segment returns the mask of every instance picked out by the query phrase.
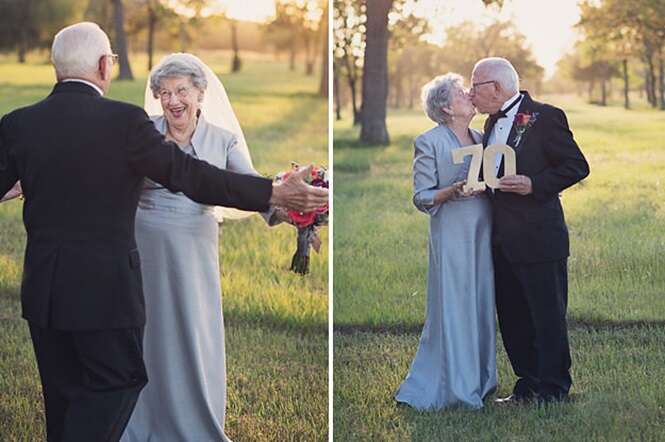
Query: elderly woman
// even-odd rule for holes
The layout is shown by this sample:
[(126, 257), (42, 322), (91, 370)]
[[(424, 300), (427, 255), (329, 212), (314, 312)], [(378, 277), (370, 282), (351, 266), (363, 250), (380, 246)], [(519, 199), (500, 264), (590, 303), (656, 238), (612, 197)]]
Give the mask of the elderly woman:
[(496, 388), (494, 291), (492, 262), (490, 250), (491, 216), (489, 201), (484, 193), (462, 194), (462, 183), (466, 178), (471, 158), (467, 156), (462, 164), (453, 164), (451, 150), (465, 146), (480, 143), (482, 134), (468, 127), (476, 112), (464, 87), (462, 77), (451, 73), (435, 78), (423, 88), (423, 104), (427, 115), (438, 125), (415, 139), (414, 178), (414, 205), (430, 216), (428, 291), (426, 318), (418, 349), (407, 376), (397, 391), (396, 400), (420, 410), (439, 409), (455, 406), (464, 406), (476, 409), (483, 407), (483, 399)]
[[(142, 268), (147, 317), (144, 339), (144, 355), (149, 382), (140, 397), (123, 437), (123, 442), (172, 441), (229, 441), (224, 432), (226, 389), (225, 354), (218, 249), (219, 228), (215, 208), (197, 203), (180, 193), (173, 193), (154, 182), (147, 180), (140, 198), (135, 227)], [(255, 174), (244, 140), (221, 83), (199, 59), (189, 54), (174, 54), (165, 58), (152, 72), (148, 81), (151, 95), (146, 102), (147, 113), (164, 113), (152, 118), (155, 125), (167, 138), (176, 142), (182, 150), (221, 168), (245, 174)], [(237, 126), (239, 132), (233, 133), (207, 121), (208, 117), (228, 127)], [(262, 214), (271, 226), (280, 212)]]

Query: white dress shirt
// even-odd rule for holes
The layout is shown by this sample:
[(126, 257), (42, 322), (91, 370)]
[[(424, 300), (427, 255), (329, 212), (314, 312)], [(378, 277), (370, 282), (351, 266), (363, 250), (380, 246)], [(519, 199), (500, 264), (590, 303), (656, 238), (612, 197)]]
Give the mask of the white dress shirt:
[[(519, 98), (519, 102), (512, 107), (507, 113), (506, 116), (498, 119), (491, 132), (488, 139), (488, 145), (495, 144), (507, 144), (509, 135), (513, 125), (514, 119), (518, 111), (522, 97), (519, 92), (511, 97), (502, 105), (501, 110), (505, 109), (515, 100)], [(495, 159), (495, 175), (498, 174), (502, 160), (503, 154), (497, 153)]]
[(104, 94), (102, 90), (96, 85), (86, 80), (80, 79), (66, 79), (61, 81), (63, 82), (61, 83), (72, 82), (79, 82), (87, 85), (95, 89), (100, 95), (100, 96), (104, 96)]

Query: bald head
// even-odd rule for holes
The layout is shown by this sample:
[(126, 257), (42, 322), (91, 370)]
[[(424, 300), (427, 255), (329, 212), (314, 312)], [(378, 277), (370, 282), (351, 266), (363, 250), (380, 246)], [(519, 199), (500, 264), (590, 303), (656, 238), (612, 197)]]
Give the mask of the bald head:
[(100, 61), (103, 56), (111, 54), (111, 46), (107, 35), (97, 24), (89, 22), (81, 22), (64, 28), (56, 34), (53, 41), (51, 53), (51, 58), (55, 68), (58, 80), (73, 78), (92, 80), (99, 75)]
[(477, 62), (473, 69), (471, 78), (472, 84), (470, 95), (473, 103), (480, 113), (496, 113), (506, 101), (519, 92), (519, 78), (517, 72), (509, 61), (503, 58), (495, 57), (482, 59)]
[(472, 72), (481, 72), (491, 77), (496, 80), (510, 97), (519, 91), (519, 77), (514, 67), (507, 59), (498, 57), (491, 57), (482, 59), (476, 63)]

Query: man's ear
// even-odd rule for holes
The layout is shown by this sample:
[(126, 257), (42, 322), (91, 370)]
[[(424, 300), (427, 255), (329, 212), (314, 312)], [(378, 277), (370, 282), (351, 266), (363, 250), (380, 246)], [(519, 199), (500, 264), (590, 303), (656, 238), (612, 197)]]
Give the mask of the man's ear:
[(98, 62), (98, 71), (101, 77), (101, 79), (105, 81), (109, 79), (111, 75), (111, 70), (112, 70), (111, 66), (108, 62), (106, 56), (101, 56)]
[(491, 84), (494, 86), (495, 94), (495, 98), (497, 98), (501, 97), (504, 91), (501, 85), (498, 81), (496, 81)]

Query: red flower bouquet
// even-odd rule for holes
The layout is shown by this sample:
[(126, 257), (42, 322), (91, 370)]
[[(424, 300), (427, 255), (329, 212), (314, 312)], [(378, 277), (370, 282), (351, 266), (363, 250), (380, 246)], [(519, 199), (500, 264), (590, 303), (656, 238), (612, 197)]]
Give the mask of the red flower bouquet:
[[(300, 212), (289, 210), (287, 212), (289, 219), (297, 228), (297, 248), (292, 260), (290, 270), (302, 275), (309, 273), (309, 257), (312, 244), (315, 240), (318, 227), (324, 225), (328, 225), (329, 208), (328, 203), (310, 212)], [(304, 180), (312, 186), (328, 188), (329, 184), (328, 181), (327, 170), (322, 167), (313, 167), (310, 176)], [(277, 175), (276, 180), (283, 181), (300, 168), (297, 163), (292, 163), (292, 170), (287, 172), (283, 172)]]

